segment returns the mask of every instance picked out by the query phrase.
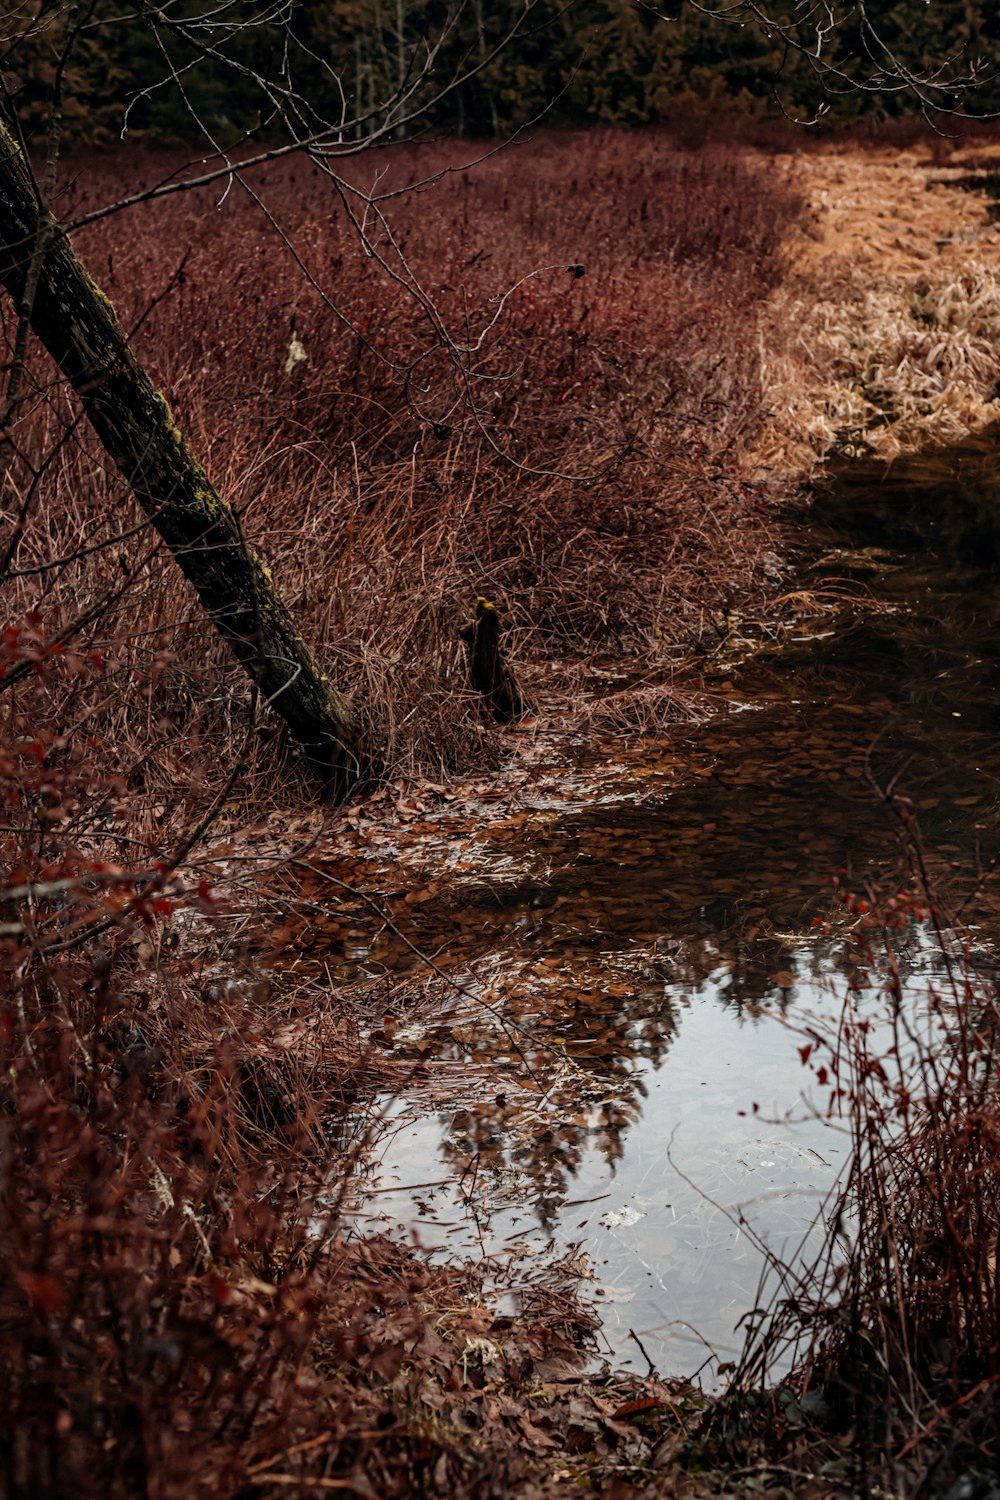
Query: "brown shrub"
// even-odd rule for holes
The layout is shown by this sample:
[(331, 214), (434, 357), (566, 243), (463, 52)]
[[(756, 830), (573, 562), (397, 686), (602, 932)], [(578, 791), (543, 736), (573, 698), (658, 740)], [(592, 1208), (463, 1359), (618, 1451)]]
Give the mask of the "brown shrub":
[[(262, 1046), (269, 1027), (304, 1023), (279, 997), (227, 989), (212, 978), (212, 942), (200, 932), (167, 960), (161, 917), (213, 913), (215, 896), (187, 859), (199, 816), (245, 821), (254, 792), (266, 799), (281, 760), (261, 738), (241, 682), (44, 360), (33, 354), (3, 504), (9, 532), (0, 704), (2, 794), (0, 968), (0, 1394), (8, 1424), (0, 1443), (0, 1486), (13, 1496), (258, 1495), (310, 1479), (349, 1479), (368, 1492), (502, 1493), (522, 1467), (523, 1430), (480, 1445), (455, 1369), (476, 1340), (510, 1335), (504, 1366), (513, 1390), (530, 1389), (547, 1350), (570, 1354), (589, 1324), (571, 1300), (531, 1301), (517, 1333), (480, 1307), (481, 1282), (464, 1270), (433, 1271), (388, 1246), (348, 1244), (339, 1193), (351, 1160), (341, 1149), (352, 1107), (381, 1081), (376, 1063), (352, 1042), (335, 1004), (291, 1049)], [(657, 137), (592, 136), (539, 142), (393, 204), (397, 280), (361, 257), (331, 184), (313, 168), (271, 168), (256, 180), (285, 239), (241, 188), (193, 192), (81, 229), (76, 243), (169, 395), (181, 423), (342, 684), (358, 697), (386, 762), (395, 769), (467, 766), (499, 752), (466, 693), (455, 633), (477, 592), (497, 598), (522, 657), (627, 649), (670, 662), (729, 591), (750, 588), (767, 526), (738, 463), (763, 414), (758, 320), (794, 200), (787, 183), (720, 147), (692, 157)], [(67, 220), (119, 191), (123, 158), (83, 163), (58, 205)], [(457, 147), (386, 154), (387, 180), (457, 166)], [(659, 722), (683, 697), (650, 688), (639, 719)], [(148, 156), (127, 170), (164, 175), (177, 164)], [(225, 775), (243, 756), (250, 775), (236, 792)]]
[[(371, 245), (393, 274), (362, 254), (337, 192), (316, 165), (274, 164), (250, 178), (254, 198), (234, 182), (161, 199), (78, 230), (75, 244), (107, 290), (218, 487), (230, 497), (339, 682), (357, 698), (390, 768), (461, 768), (496, 752), (466, 694), (457, 630), (477, 592), (498, 600), (519, 656), (552, 657), (621, 649), (674, 660), (724, 595), (756, 586), (755, 563), (768, 538), (757, 492), (742, 480), (739, 457), (763, 417), (760, 305), (778, 273), (783, 229), (798, 205), (775, 169), (717, 145), (692, 155), (662, 137), (607, 134), (530, 141), (466, 171), (458, 146), (398, 149), (377, 158), (384, 193), (420, 175), (441, 177), (425, 190), (384, 203), (391, 230), (369, 211)], [(166, 557), (153, 552), (122, 484), (74, 415), (65, 392), (35, 360), (36, 396), (21, 418), (8, 517), (26, 498), (28, 514), (15, 568), (33, 570), (6, 582), (7, 617), (16, 622), (41, 605), (45, 641), (103, 592), (121, 592), (86, 638), (104, 657), (102, 683), (62, 709), (44, 708), (62, 727), (87, 711), (88, 732), (113, 760), (133, 801), (162, 802), (162, 789), (194, 783), (246, 721), (245, 697)], [(57, 210), (69, 222), (116, 196), (123, 181), (167, 178), (178, 162), (144, 154), (93, 158), (73, 164)], [(376, 169), (364, 160), (349, 169), (371, 187)]]

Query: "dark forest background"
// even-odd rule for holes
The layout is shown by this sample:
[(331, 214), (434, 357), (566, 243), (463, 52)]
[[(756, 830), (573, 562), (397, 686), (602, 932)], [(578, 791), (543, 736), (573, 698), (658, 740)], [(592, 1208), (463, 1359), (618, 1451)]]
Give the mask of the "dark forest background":
[[(854, 5), (834, 7), (836, 24), (823, 46), (821, 68), (794, 44), (814, 52), (818, 8), (777, 0), (766, 8), (778, 26), (772, 29), (730, 7), (727, 19), (699, 13), (681, 0), (661, 0), (658, 15), (630, 0), (540, 0), (528, 9), (518, 0), (300, 0), (294, 7), (237, 1), (216, 6), (190, 0), (155, 7), (100, 0), (79, 9), (6, 1), (2, 21), (4, 81), (28, 127), (44, 128), (59, 77), (64, 130), (83, 145), (116, 138), (127, 110), (129, 136), (178, 142), (207, 129), (219, 144), (230, 144), (247, 134), (281, 136), (286, 129), (259, 79), (278, 80), (302, 106), (300, 127), (344, 117), (350, 138), (363, 137), (385, 122), (385, 100), (407, 95), (406, 115), (434, 100), (424, 127), (478, 138), (509, 131), (544, 114), (547, 124), (572, 127), (596, 121), (630, 126), (713, 120), (722, 114), (814, 116), (818, 111), (834, 119), (888, 119), (920, 108), (920, 98), (900, 84), (899, 71), (933, 78), (935, 104), (962, 109), (964, 80), (975, 79), (974, 105), (977, 116), (1000, 108), (1000, 8), (991, 0), (913, 0), (877, 7), (878, 42), (866, 37)], [(78, 28), (67, 66), (59, 72), (68, 25)]]

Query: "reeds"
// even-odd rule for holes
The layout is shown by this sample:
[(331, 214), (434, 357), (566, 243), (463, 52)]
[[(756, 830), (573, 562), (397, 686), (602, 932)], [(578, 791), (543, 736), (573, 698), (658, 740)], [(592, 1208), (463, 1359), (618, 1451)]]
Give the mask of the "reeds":
[[(765, 399), (756, 331), (763, 300), (779, 273), (783, 232), (798, 204), (782, 173), (720, 145), (692, 155), (662, 137), (600, 134), (532, 140), (466, 172), (458, 146), (398, 149), (378, 157), (383, 189), (444, 172), (435, 186), (386, 204), (393, 235), (370, 213), (369, 246), (392, 265), (396, 282), (364, 253), (328, 180), (310, 166), (273, 166), (252, 179), (253, 194), (202, 189), (100, 221), (73, 237), (220, 490), (239, 508), (244, 526), (336, 680), (358, 703), (383, 764), (395, 772), (462, 770), (497, 754), (467, 690), (458, 629), (478, 593), (498, 602), (514, 656), (550, 659), (619, 651), (679, 660), (706, 616), (732, 592), (756, 588), (755, 565), (768, 540), (767, 508), (743, 476), (741, 459), (761, 422)], [(68, 723), (79, 711), (151, 827), (165, 787), (184, 789), (245, 732), (248, 698), (166, 557), (141, 527), (128, 495), (41, 360), (34, 360), (35, 398), (21, 416), (7, 517), (27, 501), (24, 535), (4, 594), (7, 617), (15, 624), (40, 609), (39, 638), (47, 641), (103, 593), (119, 595), (86, 634), (88, 654), (103, 661), (92, 689), (77, 679)], [(114, 197), (125, 171), (140, 179), (166, 176), (177, 162), (145, 154), (73, 162), (57, 211), (67, 221)], [(43, 711), (65, 726), (53, 700)]]
[(783, 1421), (767, 1432), (756, 1423), (754, 1441), (772, 1460), (777, 1449), (802, 1474), (824, 1470), (868, 1493), (980, 1493), (996, 1471), (997, 1392), (1000, 1387), (1000, 1283), (996, 1272), (1000, 1231), (1000, 1013), (993, 981), (977, 973), (970, 960), (970, 934), (941, 907), (929, 882), (910, 805), (896, 801), (913, 857), (913, 882), (891, 893), (842, 894), (855, 929), (857, 954), (839, 1025), (806, 1027), (802, 1055), (819, 1107), (850, 1136), (849, 1161), (832, 1200), (824, 1206), (825, 1244), (806, 1266), (777, 1265), (781, 1291), (771, 1319), (759, 1318), (716, 1430), (729, 1430), (747, 1392), (765, 1386), (776, 1363), (797, 1356), (793, 1386), (801, 1415), (790, 1431)]

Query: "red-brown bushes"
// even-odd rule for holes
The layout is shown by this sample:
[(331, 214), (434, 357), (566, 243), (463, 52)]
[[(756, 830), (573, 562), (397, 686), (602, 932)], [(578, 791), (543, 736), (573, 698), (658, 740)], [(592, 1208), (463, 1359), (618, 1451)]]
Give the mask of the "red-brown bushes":
[[(517, 1423), (479, 1434), (482, 1393), (531, 1392), (553, 1362), (565, 1373), (586, 1343), (591, 1319), (538, 1270), (513, 1286), (523, 1295), (520, 1316), (499, 1317), (483, 1302), (485, 1268), (432, 1267), (402, 1245), (353, 1237), (346, 1188), (353, 1162), (344, 1127), (353, 1104), (387, 1082), (378, 1059), (359, 1046), (338, 1003), (264, 993), (237, 972), (233, 954), (214, 972), (206, 963), (213, 937), (179, 922), (180, 942), (168, 955), (157, 934), (125, 916), (103, 939), (58, 952), (59, 943), (0, 940), (0, 1407), (0, 1493), (12, 1500), (118, 1500), (273, 1495), (324, 1484), (370, 1493), (488, 1493), (530, 1465)], [(72, 904), (36, 893), (33, 908), (61, 914), (64, 935), (77, 925)], [(526, 1409), (520, 1395), (507, 1403), (513, 1416)]]
[[(462, 765), (484, 754), (475, 707), (466, 703), (456, 629), (477, 591), (496, 598), (514, 631), (514, 649), (538, 657), (617, 649), (675, 655), (721, 595), (754, 586), (754, 561), (767, 540), (755, 492), (741, 480), (740, 457), (763, 415), (759, 309), (778, 271), (783, 227), (797, 207), (788, 183), (730, 149), (678, 152), (665, 137), (600, 134), (520, 144), (466, 172), (458, 146), (399, 149), (347, 166), (355, 181), (389, 192), (420, 175), (446, 174), (422, 191), (372, 207), (347, 198), (366, 226), (368, 257), (335, 189), (316, 165), (279, 163), (234, 181), (144, 204), (78, 231), (74, 243), (108, 293), (216, 483), (240, 508), (248, 536), (263, 549), (286, 596), (372, 724), (372, 736), (390, 766)], [(238, 734), (242, 698), (171, 566), (142, 531), (77, 561), (7, 583), (10, 618), (43, 599), (49, 637), (99, 592), (121, 589), (124, 569), (136, 568), (136, 584), (93, 635), (119, 688), (114, 705), (142, 696), (144, 724), (122, 769), (136, 790), (185, 781), (222, 735)], [(73, 409), (39, 363), (37, 400), (18, 426), (23, 451), (50, 464), (35, 488), (17, 563), (39, 566), (136, 525), (130, 501), (82, 426), (63, 442)], [(74, 163), (56, 207), (69, 222), (115, 197), (124, 178), (164, 178), (177, 162), (118, 154)], [(184, 725), (183, 746), (143, 754), (151, 739), (170, 742), (169, 725)], [(119, 747), (139, 728), (133, 715), (113, 736)], [(124, 685), (136, 671), (146, 685), (139, 695)]]
[[(826, 1206), (827, 1240), (811, 1265), (780, 1267), (782, 1288), (776, 1314), (769, 1326), (760, 1321), (748, 1342), (735, 1395), (715, 1423), (733, 1435), (733, 1410), (769, 1380), (777, 1361), (799, 1352), (795, 1383), (836, 1439), (803, 1442), (802, 1426), (778, 1434), (799, 1471), (821, 1464), (864, 1492), (888, 1486), (909, 1494), (991, 1494), (997, 1471), (996, 1431), (1000, 1385), (1000, 1282), (996, 1271), (1000, 1225), (1000, 1011), (993, 982), (970, 966), (970, 935), (939, 903), (929, 882), (908, 802), (897, 804), (914, 861), (914, 884), (887, 895), (876, 891), (844, 898), (857, 923), (858, 960), (837, 1026), (807, 1028), (801, 1057), (831, 1118), (842, 1122), (851, 1150), (834, 1200)], [(923, 991), (908, 969), (907, 951), (928, 974)], [(915, 935), (924, 923), (930, 929), (924, 942)], [(773, 1451), (776, 1433), (763, 1438)]]

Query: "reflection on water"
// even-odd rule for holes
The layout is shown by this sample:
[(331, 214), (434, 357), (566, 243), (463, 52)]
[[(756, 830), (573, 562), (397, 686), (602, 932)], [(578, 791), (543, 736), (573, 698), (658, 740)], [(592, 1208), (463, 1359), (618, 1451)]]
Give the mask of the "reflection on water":
[[(825, 981), (798, 981), (784, 1008), (751, 1015), (732, 1004), (731, 974), (723, 966), (680, 1002), (675, 1027), (654, 1059), (635, 1052), (606, 1095), (617, 1098), (617, 1121), (589, 1112), (571, 1084), (562, 1092), (558, 1081), (531, 1119), (520, 1110), (509, 1126), (495, 1098), (429, 1119), (420, 1094), (388, 1101), (379, 1149), (367, 1169), (372, 1194), (358, 1220), (366, 1226), (404, 1226), (429, 1248), (460, 1255), (536, 1254), (551, 1244), (576, 1249), (576, 1264), (603, 1313), (605, 1340), (617, 1363), (646, 1369), (633, 1333), (660, 1370), (687, 1373), (737, 1354), (745, 1315), (775, 1288), (760, 1241), (785, 1263), (817, 1256), (824, 1239), (823, 1207), (847, 1158), (848, 1140), (842, 1124), (830, 1115), (830, 1089), (819, 1088), (799, 1053), (806, 1035), (835, 1037), (842, 999)], [(927, 989), (944, 976), (931, 943), (912, 936), (904, 946), (903, 995), (910, 1015), (928, 1022)], [(885, 1018), (871, 995), (866, 1013), (881, 1025)], [(865, 1013), (867, 997), (854, 994), (854, 1004)]]
[[(635, 1330), (653, 1360), (665, 1370), (690, 1372), (703, 1364), (709, 1346), (721, 1360), (732, 1356), (738, 1342), (737, 1323), (756, 1302), (762, 1257), (740, 1214), (768, 1234), (777, 1250), (786, 1251), (807, 1237), (818, 1206), (844, 1156), (845, 1142), (820, 1122), (807, 1118), (793, 1127), (751, 1116), (752, 1105), (778, 1121), (804, 1081), (800, 1066), (789, 1090), (789, 1061), (767, 1026), (746, 1025), (730, 1036), (709, 983), (684, 1015), (666, 1067), (645, 1072), (642, 1114), (625, 1136), (624, 1149), (612, 1164), (598, 1142), (584, 1143), (557, 1201), (549, 1200), (552, 1228), (559, 1242), (578, 1243), (588, 1259), (580, 1267), (593, 1278), (591, 1289), (604, 1309), (605, 1332), (618, 1360), (646, 1367), (628, 1330)], [(418, 1228), (423, 1244), (453, 1249), (473, 1221), (485, 1252), (497, 1255), (517, 1244), (529, 1251), (544, 1244), (530, 1198), (526, 1201), (518, 1173), (506, 1173), (488, 1153), (478, 1166), (479, 1182), (467, 1175), (459, 1192), (447, 1187), (413, 1195), (403, 1191), (378, 1196), (379, 1212), (413, 1223), (413, 1196), (428, 1204)], [(441, 1146), (458, 1167), (461, 1141), (448, 1148), (448, 1123), (409, 1118), (404, 1106), (377, 1171), (380, 1186), (405, 1185), (415, 1162), (433, 1161)]]
[[(464, 975), (477, 1000), (410, 1027), (398, 1016), (397, 1053), (467, 1059), (471, 1075), (466, 1106), (428, 1119), (423, 1091), (392, 1101), (363, 1219), (416, 1226), (423, 1241), (455, 1252), (535, 1251), (548, 1238), (578, 1246), (606, 1314), (606, 1334), (618, 1360), (646, 1367), (630, 1329), (661, 1368), (685, 1373), (703, 1363), (706, 1341), (723, 1360), (737, 1347), (737, 1321), (756, 1303), (764, 1262), (755, 1235), (783, 1254), (812, 1237), (818, 1208), (845, 1157), (845, 1137), (821, 1118), (827, 1100), (803, 1101), (810, 1079), (799, 1054), (801, 1025), (836, 1025), (850, 963), (844, 933), (812, 925), (834, 908), (830, 877), (839, 870), (850, 888), (897, 878), (906, 860), (875, 788), (895, 782), (918, 810), (929, 863), (949, 903), (985, 924), (994, 914), (989, 868), (997, 837), (1000, 610), (995, 574), (1000, 549), (1000, 486), (991, 479), (991, 441), (879, 470), (859, 466), (841, 474), (804, 523), (796, 616), (784, 634), (721, 666), (718, 691), (732, 709), (672, 744), (645, 741), (604, 776), (593, 765), (567, 769), (558, 794), (538, 783), (498, 817), (429, 814), (418, 830), (430, 854), (448, 845), (449, 875), (420, 888), (371, 848), (330, 867), (375, 892), (393, 927), (346, 901), (325, 939), (324, 960), (404, 976), (418, 964), (404, 938)], [(910, 938), (907, 980), (912, 1005), (935, 965), (927, 945)]]

